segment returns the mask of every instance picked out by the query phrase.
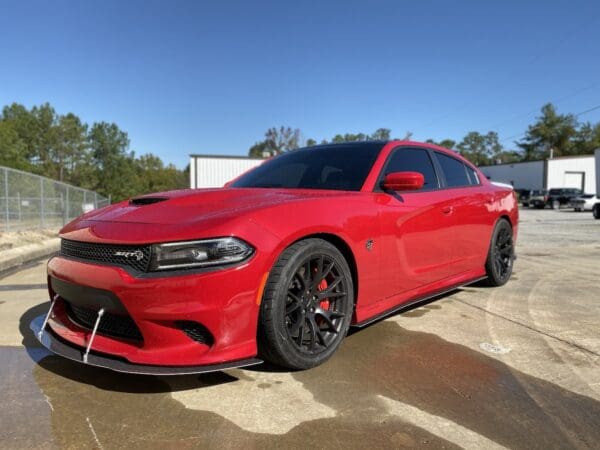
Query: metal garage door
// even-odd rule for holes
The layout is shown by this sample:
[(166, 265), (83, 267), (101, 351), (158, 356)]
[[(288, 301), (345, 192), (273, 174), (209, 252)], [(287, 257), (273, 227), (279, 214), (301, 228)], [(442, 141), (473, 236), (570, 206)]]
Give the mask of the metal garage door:
[(564, 178), (563, 187), (570, 188), (584, 189), (584, 172), (564, 172)]

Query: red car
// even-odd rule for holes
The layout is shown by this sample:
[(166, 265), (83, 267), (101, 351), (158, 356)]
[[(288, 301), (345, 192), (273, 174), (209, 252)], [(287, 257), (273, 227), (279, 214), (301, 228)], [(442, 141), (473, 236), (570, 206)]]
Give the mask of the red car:
[(52, 305), (48, 314), (31, 323), (41, 342), (53, 352), (75, 360), (120, 371), (155, 374), (196, 373), (260, 363), (262, 359), (293, 369), (306, 369), (322, 363), (334, 353), (351, 326), (363, 326), (414, 303), (483, 279), (495, 287), (506, 283), (511, 275), (518, 221), (517, 203), (513, 189), (491, 184), (476, 167), (452, 151), (432, 145), (405, 141), (325, 145), (293, 151), (273, 158), (220, 189), (183, 190), (142, 196), (85, 214), (61, 229), (61, 251), (48, 262), (48, 282)]

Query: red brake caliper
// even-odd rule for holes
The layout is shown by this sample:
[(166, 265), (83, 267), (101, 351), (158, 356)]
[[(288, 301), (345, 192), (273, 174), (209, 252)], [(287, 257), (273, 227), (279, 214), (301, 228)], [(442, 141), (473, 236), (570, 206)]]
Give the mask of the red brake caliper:
[[(330, 303), (328, 299), (322, 299), (320, 303), (320, 308), (324, 310), (328, 310), (330, 306)], [(317, 287), (318, 291), (322, 291), (326, 289), (328, 286), (327, 280), (323, 279), (319, 284)]]

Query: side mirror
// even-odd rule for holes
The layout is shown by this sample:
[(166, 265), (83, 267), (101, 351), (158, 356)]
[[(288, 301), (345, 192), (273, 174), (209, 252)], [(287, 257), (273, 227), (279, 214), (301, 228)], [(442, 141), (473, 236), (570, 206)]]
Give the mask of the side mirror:
[(403, 191), (418, 190), (422, 188), (424, 184), (424, 176), (418, 172), (393, 172), (386, 175), (382, 183), (383, 190), (388, 191)]

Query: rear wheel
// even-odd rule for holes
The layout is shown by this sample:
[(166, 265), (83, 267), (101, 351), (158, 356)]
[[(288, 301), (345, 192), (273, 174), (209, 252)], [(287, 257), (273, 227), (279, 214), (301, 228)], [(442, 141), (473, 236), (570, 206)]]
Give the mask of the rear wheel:
[(259, 352), (263, 358), (272, 363), (293, 369), (307, 369), (321, 364), (335, 352), (348, 330), (353, 310), (354, 294), (351, 272), (345, 259), (336, 247), (326, 241), (319, 239), (307, 239), (294, 244), (284, 251), (272, 269), (263, 295), (260, 314), (258, 336)]
[(500, 286), (505, 284), (511, 276), (512, 272), (514, 257), (514, 253), (513, 234), (511, 225), (506, 219), (502, 218), (497, 223), (494, 229), (485, 266), (487, 277), (486, 283), (490, 286)]

